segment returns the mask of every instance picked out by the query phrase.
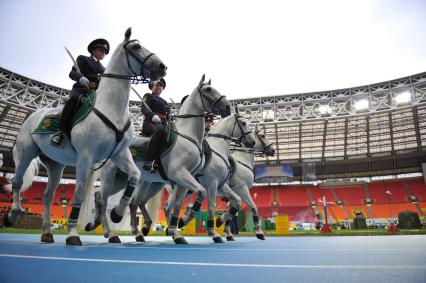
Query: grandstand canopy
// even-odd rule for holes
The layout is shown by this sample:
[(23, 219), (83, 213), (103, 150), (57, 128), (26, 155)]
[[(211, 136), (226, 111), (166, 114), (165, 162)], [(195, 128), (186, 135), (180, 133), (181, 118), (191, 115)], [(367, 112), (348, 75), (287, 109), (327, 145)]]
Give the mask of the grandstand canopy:
[[(316, 174), (319, 178), (380, 175), (413, 172), (420, 172), (421, 163), (426, 161), (426, 72), (415, 75), (374, 84), (337, 90), (323, 91), (280, 96), (240, 99), (231, 101), (250, 122), (259, 124), (276, 146), (276, 155), (271, 158), (258, 158), (256, 163), (269, 165), (282, 164), (289, 164), (293, 166), (295, 179), (301, 179), (303, 164), (314, 163)], [(55, 87), (12, 72), (0, 67), (0, 151), (4, 156), (4, 172), (13, 172), (14, 165), (11, 156), (11, 151), (20, 127), (25, 119), (34, 111), (41, 108), (61, 106), (68, 95), (69, 90)], [(130, 101), (130, 108), (136, 132), (140, 131), (142, 120), (139, 101)], [(72, 177), (75, 172), (69, 167), (64, 175)]]

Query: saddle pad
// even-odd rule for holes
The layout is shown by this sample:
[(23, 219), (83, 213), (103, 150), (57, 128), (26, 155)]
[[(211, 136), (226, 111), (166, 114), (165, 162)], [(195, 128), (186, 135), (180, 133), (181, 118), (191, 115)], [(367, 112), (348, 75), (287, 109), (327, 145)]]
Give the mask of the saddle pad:
[[(167, 153), (172, 147), (175, 143), (177, 139), (177, 136), (176, 127), (174, 123), (171, 124), (170, 136), (169, 141), (160, 145), (160, 156), (161, 156)], [(146, 156), (147, 148), (148, 143), (146, 143), (142, 146), (130, 146), (130, 150), (134, 161), (144, 161)]]
[[(42, 120), (34, 131), (33, 134), (49, 134), (54, 133), (58, 130), (59, 126), (59, 121), (61, 113), (55, 109), (54, 112), (49, 112)], [(86, 100), (78, 109), (74, 114), (71, 119), (70, 123), (72, 128), (82, 120), (89, 114), (92, 109), (94, 102), (96, 98), (96, 91), (91, 91), (88, 95)]]

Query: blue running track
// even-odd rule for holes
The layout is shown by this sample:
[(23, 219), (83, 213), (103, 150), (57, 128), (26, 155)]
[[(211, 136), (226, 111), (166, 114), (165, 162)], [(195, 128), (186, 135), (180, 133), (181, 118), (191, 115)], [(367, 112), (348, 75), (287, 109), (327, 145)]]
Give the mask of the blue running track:
[(404, 282), (426, 282), (426, 235), (400, 236), (387, 236), (276, 237), (267, 238), (265, 242), (249, 237), (236, 238), (237, 242), (229, 242), (222, 244), (214, 244), (208, 237), (186, 237), (190, 245), (175, 245), (169, 237), (146, 237), (147, 243), (135, 243), (133, 237), (120, 237), (123, 244), (108, 244), (102, 236), (80, 236), (84, 246), (75, 247), (65, 246), (65, 235), (55, 235), (55, 244), (40, 244), (40, 235), (0, 234), (0, 263), (2, 267), (0, 274), (0, 282), (40, 282), (44, 283), (51, 282), (63, 283), (68, 282), (144, 282), (195, 282), (199, 283), (216, 282), (248, 283), (253, 282), (300, 282), (304, 283), (313, 282), (375, 282)]

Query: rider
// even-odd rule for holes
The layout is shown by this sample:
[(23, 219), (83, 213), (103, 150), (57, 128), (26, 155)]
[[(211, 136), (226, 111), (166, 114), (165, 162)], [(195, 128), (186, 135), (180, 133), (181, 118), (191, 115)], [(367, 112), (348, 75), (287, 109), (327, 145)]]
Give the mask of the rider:
[(60, 145), (62, 142), (64, 135), (67, 131), (69, 126), (69, 120), (77, 109), (79, 102), (81, 96), (88, 93), (91, 90), (96, 90), (98, 86), (100, 77), (98, 76), (104, 73), (105, 67), (99, 62), (109, 53), (110, 47), (109, 43), (106, 39), (101, 38), (93, 40), (88, 46), (87, 49), (91, 55), (89, 57), (82, 55), (78, 56), (76, 62), (80, 69), (81, 73), (73, 66), (71, 71), (69, 77), (76, 82), (71, 90), (69, 99), (65, 104), (60, 118), (58, 131), (51, 137), (51, 142), (55, 144)]
[(170, 112), (170, 108), (167, 102), (163, 98), (159, 97), (166, 86), (166, 81), (162, 78), (157, 81), (150, 82), (148, 86), (152, 93), (146, 93), (143, 99), (145, 100), (147, 107), (142, 102), (141, 110), (145, 118), (143, 125), (142, 132), (142, 136), (152, 136), (148, 146), (146, 160), (143, 166), (143, 170), (156, 171), (154, 164), (155, 158), (159, 153), (160, 146), (166, 138), (166, 132), (165, 127), (167, 122), (167, 118)]
[(207, 134), (210, 130), (213, 124), (213, 117), (214, 119), (213, 115), (207, 115), (205, 118), (205, 134)]

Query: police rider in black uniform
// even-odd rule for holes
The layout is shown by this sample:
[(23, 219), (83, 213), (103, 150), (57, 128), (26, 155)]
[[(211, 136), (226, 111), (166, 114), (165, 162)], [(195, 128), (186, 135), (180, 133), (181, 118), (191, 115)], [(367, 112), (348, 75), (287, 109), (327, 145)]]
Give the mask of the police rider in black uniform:
[(142, 135), (144, 136), (151, 137), (148, 147), (147, 152), (146, 160), (143, 166), (143, 170), (147, 170), (154, 172), (158, 169), (154, 162), (159, 153), (160, 146), (166, 138), (166, 132), (165, 127), (167, 122), (167, 118), (170, 112), (170, 108), (167, 102), (163, 98), (159, 97), (166, 86), (166, 81), (162, 78), (160, 80), (151, 82), (148, 85), (152, 93), (146, 93), (143, 98), (149, 107), (148, 109), (143, 103), (141, 109), (142, 113), (145, 117), (142, 130)]
[(78, 56), (76, 62), (81, 72), (80, 74), (74, 66), (73, 66), (71, 71), (69, 77), (76, 82), (71, 90), (69, 99), (64, 106), (59, 123), (59, 130), (52, 136), (51, 141), (53, 144), (60, 145), (63, 140), (64, 134), (68, 132), (69, 122), (73, 114), (77, 109), (81, 95), (86, 94), (91, 90), (96, 90), (99, 83), (99, 75), (104, 73), (105, 67), (99, 62), (109, 53), (110, 47), (109, 43), (106, 39), (100, 38), (94, 40), (88, 45), (87, 50), (91, 54), (89, 57), (82, 55)]

